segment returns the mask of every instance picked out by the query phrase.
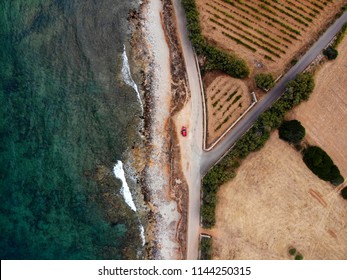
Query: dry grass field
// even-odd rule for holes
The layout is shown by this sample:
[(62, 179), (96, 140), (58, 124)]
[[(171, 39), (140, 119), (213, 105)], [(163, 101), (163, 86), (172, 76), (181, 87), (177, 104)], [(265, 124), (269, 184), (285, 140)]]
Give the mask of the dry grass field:
[(342, 175), (347, 179), (347, 140), (346, 142), (347, 131), (347, 40), (346, 36), (338, 48), (339, 54), (336, 60), (325, 63), (315, 76), (315, 89), (308, 102), (306, 102), (297, 107), (288, 117), (295, 118), (301, 121), (306, 129), (306, 138), (310, 144), (318, 145), (324, 149), (331, 157), (340, 170)]
[(300, 1), (290, 0), (251, 0), (247, 1), (241, 0), (198, 0), (197, 5), (200, 13), (202, 29), (204, 35), (209, 41), (223, 49), (234, 52), (241, 57), (246, 60), (251, 67), (256, 72), (272, 72), (276, 77), (281, 74), (294, 57), (304, 50), (310, 43), (316, 39), (320, 31), (333, 19), (335, 15), (347, 1), (343, 0), (314, 1), (304, 0)]
[(205, 90), (208, 119), (207, 136), (207, 144), (211, 144), (231, 125), (245, 112), (252, 103), (251, 95), (245, 83), (241, 80), (232, 78), (227, 75), (220, 75), (213, 79)]
[(307, 259), (347, 259), (347, 202), (339, 194), (339, 190), (315, 176), (305, 165), (299, 153), (286, 143), (279, 139), (276, 131), (262, 150), (249, 156), (238, 170), (237, 175), (232, 181), (222, 186), (218, 194), (218, 203), (216, 213), (217, 224), (210, 232), (213, 238), (214, 259), (294, 259), (288, 253), (288, 248), (294, 247)]

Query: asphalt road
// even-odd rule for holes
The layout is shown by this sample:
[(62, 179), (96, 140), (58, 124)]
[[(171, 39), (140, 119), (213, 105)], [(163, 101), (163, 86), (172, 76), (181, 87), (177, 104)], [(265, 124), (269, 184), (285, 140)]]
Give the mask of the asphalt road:
[(334, 22), (311, 48), (307, 52), (280, 80), (272, 90), (267, 93), (267, 94), (211, 151), (207, 152), (202, 149), (203, 114), (201, 93), (199, 83), (199, 78), (195, 64), (194, 52), (191, 44), (188, 38), (188, 33), (186, 27), (186, 21), (184, 12), (179, 0), (173, 0), (176, 14), (178, 26), (178, 31), (181, 41), (191, 93), (192, 103), (193, 110), (192, 110), (190, 135), (192, 140), (191, 149), (191, 157), (198, 159), (199, 166), (191, 166), (190, 178), (186, 178), (189, 185), (189, 211), (188, 218), (187, 259), (198, 259), (198, 251), (200, 227), (200, 193), (201, 183), (200, 178), (220, 159), (229, 151), (235, 142), (250, 128), (260, 115), (276, 101), (284, 91), (287, 84), (290, 80), (294, 79), (297, 74), (302, 72), (319, 54), (339, 31), (344, 23), (347, 22), (347, 12)]

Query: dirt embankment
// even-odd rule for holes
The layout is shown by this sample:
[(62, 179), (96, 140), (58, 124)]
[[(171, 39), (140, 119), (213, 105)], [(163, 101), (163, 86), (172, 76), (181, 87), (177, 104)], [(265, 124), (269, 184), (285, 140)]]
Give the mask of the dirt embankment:
[(171, 73), (172, 78), (171, 85), (172, 100), (171, 113), (169, 124), (170, 138), (169, 136), (170, 146), (170, 166), (171, 172), (170, 179), (171, 191), (170, 196), (177, 202), (178, 210), (181, 215), (181, 217), (177, 225), (177, 240), (180, 245), (180, 257), (185, 260), (187, 252), (186, 243), (187, 234), (188, 200), (188, 186), (181, 169), (181, 156), (174, 122), (173, 122), (172, 117), (181, 110), (190, 97), (189, 93), (187, 75), (185, 69), (184, 59), (176, 28), (177, 27), (172, 0), (163, 0), (163, 6), (164, 8), (162, 18), (170, 51)]

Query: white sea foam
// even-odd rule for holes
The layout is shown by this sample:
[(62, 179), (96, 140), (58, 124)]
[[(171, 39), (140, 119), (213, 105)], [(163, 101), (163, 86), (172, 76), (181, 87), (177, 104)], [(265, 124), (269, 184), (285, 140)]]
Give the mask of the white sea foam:
[(124, 82), (135, 90), (137, 94), (137, 98), (141, 106), (142, 111), (143, 113), (143, 105), (138, 88), (132, 77), (127, 55), (125, 45), (123, 45), (124, 48), (122, 56), (123, 60), (122, 73)]
[(140, 231), (142, 242), (142, 246), (146, 245), (145, 244), (145, 240), (144, 227), (143, 228), (142, 224), (140, 224)]
[(121, 194), (122, 194), (124, 198), (126, 203), (128, 204), (130, 208), (136, 212), (136, 207), (133, 201), (131, 193), (127, 183), (126, 180), (122, 162), (118, 160), (113, 169), (114, 174), (116, 178), (120, 179), (122, 181)]
[[(133, 201), (132, 196), (130, 190), (126, 181), (125, 174), (122, 161), (118, 160), (114, 167), (113, 171), (116, 178), (120, 179), (122, 182), (121, 193), (124, 198), (125, 201), (130, 208), (136, 212), (136, 207)], [(145, 244), (145, 233), (144, 228), (140, 222), (140, 220), (139, 219), (140, 226), (139, 226), (142, 243), (143, 247)]]

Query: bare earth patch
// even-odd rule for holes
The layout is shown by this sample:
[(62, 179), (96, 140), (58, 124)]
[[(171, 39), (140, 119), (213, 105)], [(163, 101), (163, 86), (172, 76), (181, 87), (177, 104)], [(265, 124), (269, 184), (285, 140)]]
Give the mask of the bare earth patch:
[(320, 1), (289, 1), (285, 0), (273, 1), (260, 1), (256, 0), (244, 1), (234, 1), (214, 0), (198, 0), (197, 4), (200, 14), (202, 30), (205, 37), (212, 43), (224, 49), (235, 53), (247, 61), (250, 67), (257, 72), (271, 72), (276, 77), (280, 75), (295, 56), (303, 52), (318, 36), (320, 31), (333, 19), (335, 15), (347, 1), (345, 0), (327, 1), (326, 6)]
[(242, 80), (231, 78), (230, 76), (222, 74), (218, 76), (210, 83), (205, 91), (207, 112), (207, 144), (209, 145), (218, 139), (225, 131), (229, 127), (245, 112), (252, 103), (252, 98), (247, 86)]
[(338, 48), (339, 54), (336, 60), (325, 63), (315, 76), (315, 89), (308, 102), (306, 102), (297, 107), (289, 116), (291, 118), (296, 118), (303, 124), (306, 129), (306, 138), (309, 143), (322, 147), (331, 157), (340, 170), (343, 177), (347, 178), (347, 143), (346, 139), (347, 131), (347, 77), (346, 73), (347, 69), (347, 36), (341, 43)]
[(216, 213), (217, 222), (215, 228), (209, 232), (213, 235), (214, 259), (294, 259), (287, 251), (292, 245), (307, 259), (347, 259), (347, 202), (341, 196), (338, 189), (316, 177), (305, 165), (300, 154), (293, 148), (286, 143), (279, 139), (276, 131), (262, 150), (249, 156), (244, 162), (238, 171), (237, 176), (230, 182), (222, 186), (218, 194), (218, 203)]

